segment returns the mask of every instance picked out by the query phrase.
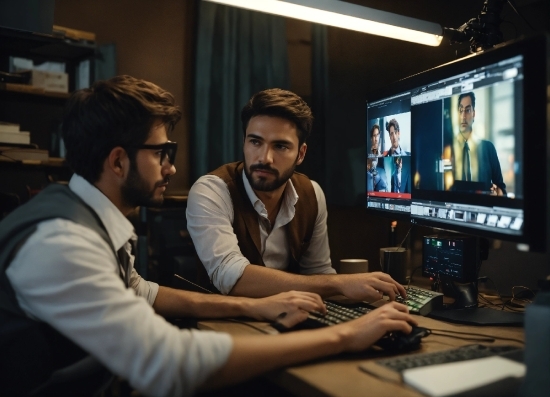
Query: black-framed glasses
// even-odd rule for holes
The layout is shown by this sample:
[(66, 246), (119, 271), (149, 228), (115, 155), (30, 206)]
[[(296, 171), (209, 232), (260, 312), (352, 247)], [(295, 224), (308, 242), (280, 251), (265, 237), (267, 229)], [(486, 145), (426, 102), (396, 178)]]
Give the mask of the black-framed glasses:
[(177, 142), (166, 142), (166, 143), (155, 145), (151, 145), (145, 144), (141, 145), (127, 146), (127, 148), (132, 149), (138, 149), (136, 150), (144, 149), (155, 150), (160, 151), (160, 165), (162, 166), (167, 158), (169, 162), (172, 166), (174, 163), (177, 150)]

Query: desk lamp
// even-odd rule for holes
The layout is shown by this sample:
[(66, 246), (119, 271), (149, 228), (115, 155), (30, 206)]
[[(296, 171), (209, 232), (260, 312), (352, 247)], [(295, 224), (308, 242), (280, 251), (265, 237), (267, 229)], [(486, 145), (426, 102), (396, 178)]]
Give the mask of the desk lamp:
[(499, 27), (501, 22), (500, 14), (505, 3), (509, 4), (516, 13), (525, 20), (518, 12), (512, 0), (485, 0), (480, 16), (471, 19), (456, 29), (443, 27), (436, 23), (383, 11), (338, 0), (203, 0), (225, 5), (283, 16), (331, 26), (432, 46), (439, 46), (444, 36), (451, 44), (469, 41), (471, 53), (479, 52), (497, 45), (503, 41), (503, 36)]

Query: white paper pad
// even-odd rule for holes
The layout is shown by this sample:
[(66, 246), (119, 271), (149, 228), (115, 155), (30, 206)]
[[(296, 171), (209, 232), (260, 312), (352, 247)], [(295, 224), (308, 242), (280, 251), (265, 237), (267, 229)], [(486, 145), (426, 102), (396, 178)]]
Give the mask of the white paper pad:
[(480, 387), (487, 384), (509, 377), (524, 377), (526, 372), (524, 364), (498, 356), (494, 356), (472, 360), (415, 368), (403, 371), (403, 381), (407, 384), (423, 393), (433, 397), (444, 397)]

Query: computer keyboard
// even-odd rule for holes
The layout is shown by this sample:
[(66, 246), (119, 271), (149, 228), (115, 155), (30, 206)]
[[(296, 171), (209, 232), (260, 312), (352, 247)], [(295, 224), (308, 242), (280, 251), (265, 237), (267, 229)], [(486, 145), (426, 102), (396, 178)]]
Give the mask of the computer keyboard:
[[(317, 313), (310, 313), (307, 319), (291, 328), (287, 328), (278, 322), (270, 324), (280, 332), (284, 332), (308, 329), (312, 329), (335, 325), (358, 318), (370, 312), (372, 309), (361, 304), (343, 305), (329, 301), (324, 301), (328, 312), (324, 315)], [(413, 326), (412, 331), (408, 334), (404, 334), (400, 332), (389, 332), (376, 342), (375, 345), (387, 351), (397, 351), (404, 352), (418, 349), (420, 347), (421, 339), (429, 335), (431, 331), (423, 327)]]
[(355, 319), (370, 312), (372, 310), (360, 304), (358, 304), (347, 306), (342, 305), (329, 301), (324, 301), (327, 309), (327, 314), (323, 315), (315, 312), (310, 313), (309, 317), (303, 322), (298, 324), (298, 328), (310, 329), (333, 325), (343, 322)]
[(450, 363), (487, 357), (491, 356), (502, 355), (523, 350), (519, 347), (510, 345), (504, 345), (490, 346), (478, 344), (472, 344), (448, 350), (428, 353), (423, 353), (411, 354), (403, 356), (399, 356), (376, 360), (375, 363), (393, 371), (400, 373), (407, 369), (431, 365)]
[(416, 314), (424, 316), (428, 315), (431, 311), (443, 308), (443, 294), (441, 293), (419, 287), (407, 286), (405, 289), (407, 293), (407, 298), (403, 299), (400, 295), (396, 299), (397, 302), (407, 305), (411, 314)]

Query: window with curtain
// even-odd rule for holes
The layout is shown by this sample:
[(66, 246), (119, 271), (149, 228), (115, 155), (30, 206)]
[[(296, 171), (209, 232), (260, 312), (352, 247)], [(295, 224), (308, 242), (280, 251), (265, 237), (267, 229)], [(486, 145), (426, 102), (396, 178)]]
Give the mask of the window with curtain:
[(240, 120), (240, 111), (252, 94), (267, 88), (275, 88), (290, 89), (290, 84), (285, 23), (285, 18), (206, 2), (200, 2), (197, 38), (194, 105), (194, 121), (191, 133), (191, 182), (195, 181), (199, 177), (226, 163), (241, 160), (243, 136)]

